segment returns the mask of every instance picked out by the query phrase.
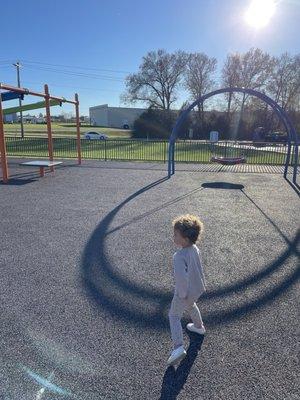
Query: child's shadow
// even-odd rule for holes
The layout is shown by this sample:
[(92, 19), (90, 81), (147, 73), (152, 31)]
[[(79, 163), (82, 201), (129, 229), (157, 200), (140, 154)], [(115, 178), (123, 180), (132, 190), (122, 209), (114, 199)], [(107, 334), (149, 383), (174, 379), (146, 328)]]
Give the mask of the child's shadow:
[(190, 344), (187, 350), (187, 355), (181, 362), (177, 369), (175, 370), (174, 366), (169, 366), (167, 369), (163, 378), (160, 400), (175, 400), (183, 387), (186, 381), (192, 366), (198, 354), (198, 352), (201, 348), (204, 338), (204, 336), (194, 333), (188, 332), (190, 339)]

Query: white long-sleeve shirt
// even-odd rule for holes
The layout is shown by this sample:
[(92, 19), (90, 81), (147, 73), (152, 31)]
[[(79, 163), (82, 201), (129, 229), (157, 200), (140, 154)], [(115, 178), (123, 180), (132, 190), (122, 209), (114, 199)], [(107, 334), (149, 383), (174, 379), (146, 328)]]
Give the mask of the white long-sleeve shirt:
[(199, 249), (194, 243), (192, 246), (186, 247), (179, 250), (173, 255), (173, 261), (175, 284), (175, 292), (180, 298), (184, 298), (188, 297), (194, 299), (195, 302), (203, 292), (206, 291), (206, 282), (203, 269), (201, 258), (201, 254)]

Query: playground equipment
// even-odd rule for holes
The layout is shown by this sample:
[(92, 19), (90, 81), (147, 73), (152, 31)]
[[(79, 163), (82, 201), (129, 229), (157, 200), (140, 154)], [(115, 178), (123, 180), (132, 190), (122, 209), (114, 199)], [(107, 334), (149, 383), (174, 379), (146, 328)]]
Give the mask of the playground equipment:
[(178, 118), (173, 129), (169, 140), (168, 159), (168, 177), (170, 178), (175, 172), (175, 146), (179, 131), (184, 121), (192, 109), (196, 106), (202, 103), (207, 99), (215, 95), (226, 93), (230, 93), (237, 92), (250, 95), (257, 97), (266, 103), (271, 107), (285, 127), (288, 137), (288, 146), (284, 170), (284, 178), (287, 178), (288, 168), (291, 158), (292, 140), (294, 144), (293, 173), (293, 183), (296, 185), (298, 169), (298, 137), (294, 126), (286, 112), (273, 100), (265, 94), (252, 89), (234, 87), (232, 88), (224, 88), (213, 91), (199, 98), (188, 107)]
[(25, 166), (30, 166), (28, 167), (34, 166), (38, 166), (40, 171), (40, 176), (43, 177), (44, 177), (46, 167), (54, 167), (54, 166), (62, 164), (62, 162), (50, 161), (32, 161), (28, 162), (20, 163), (20, 165)]
[(234, 165), (244, 163), (246, 163), (246, 158), (244, 157), (212, 157), (211, 160), (211, 162), (220, 163), (218, 164), (227, 165)]
[[(3, 111), (3, 115), (7, 115), (20, 112), (21, 111), (26, 111), (33, 110), (41, 108), (46, 108), (46, 104), (45, 100), (40, 102), (20, 106), (16, 107), (6, 108), (1, 111)], [(60, 101), (51, 99), (49, 102), (49, 106), (51, 107), (52, 106), (62, 105), (62, 102)]]
[[(225, 148), (225, 155), (220, 156), (219, 154), (221, 149), (221, 152), (223, 152), (223, 145), (222, 143), (218, 143), (219, 137), (219, 132), (215, 131), (211, 131), (210, 134), (210, 147), (212, 155), (211, 160), (211, 162), (213, 162), (225, 165), (233, 165), (243, 163), (247, 162), (246, 161), (246, 157), (245, 159), (244, 154), (236, 156), (237, 150), (240, 154), (239, 148), (238, 150), (230, 148), (228, 150), (226, 145)], [(228, 152), (232, 153), (234, 153), (229, 155)]]
[[(79, 102), (78, 95), (76, 92), (74, 101), (50, 95), (47, 83), (44, 86), (44, 93), (37, 92), (24, 88), (20, 88), (0, 83), (0, 141), (1, 164), (3, 176), (3, 182), (6, 183), (9, 181), (9, 174), (7, 161), (5, 137), (4, 133), (3, 116), (5, 114), (9, 114), (23, 110), (29, 110), (46, 107), (47, 135), (48, 133), (48, 146), (49, 162), (42, 161), (48, 165), (37, 164), (38, 162), (34, 160), (34, 163), (42, 168), (49, 166), (51, 171), (54, 172), (54, 165), (60, 164), (60, 162), (54, 162), (53, 157), (53, 146), (50, 108), (51, 106), (60, 105), (67, 103), (74, 104), (75, 108), (76, 120), (77, 146), (78, 164), (81, 164), (81, 152), (80, 131), (79, 108)], [(3, 109), (2, 106), (2, 102), (19, 98), (23, 99), (25, 95), (30, 95), (44, 98), (44, 100), (40, 102), (21, 106), (23, 107), (15, 107)], [(41, 177), (44, 173), (44, 169), (40, 169)], [(1, 93), (3, 89), (8, 92)]]

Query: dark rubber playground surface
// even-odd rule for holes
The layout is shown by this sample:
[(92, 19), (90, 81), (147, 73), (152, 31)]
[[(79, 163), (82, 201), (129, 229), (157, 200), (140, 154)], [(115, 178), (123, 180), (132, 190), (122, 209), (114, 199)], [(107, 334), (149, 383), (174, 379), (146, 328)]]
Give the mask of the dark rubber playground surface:
[[(170, 180), (166, 179), (165, 165), (160, 164), (85, 161), (81, 168), (69, 161), (41, 179), (37, 168), (30, 169), (19, 167), (15, 159), (10, 165), (10, 171), (14, 178), (9, 185), (0, 185), (1, 223), (0, 263), (1, 269), (0, 292), (0, 400), (56, 400), (64, 398), (88, 400), (109, 399), (204, 399), (240, 400), (275, 399), (295, 400), (299, 398), (299, 301), (300, 203), (298, 193), (277, 173), (201, 172), (196, 168), (181, 168)], [(172, 347), (167, 316), (173, 289), (172, 264), (173, 245), (171, 221), (175, 216), (186, 212), (198, 214), (205, 224), (205, 234), (200, 245), (208, 289), (198, 302), (207, 332), (205, 338), (183, 331), (188, 355), (176, 369), (165, 365)], [(185, 316), (184, 325), (190, 320)]]

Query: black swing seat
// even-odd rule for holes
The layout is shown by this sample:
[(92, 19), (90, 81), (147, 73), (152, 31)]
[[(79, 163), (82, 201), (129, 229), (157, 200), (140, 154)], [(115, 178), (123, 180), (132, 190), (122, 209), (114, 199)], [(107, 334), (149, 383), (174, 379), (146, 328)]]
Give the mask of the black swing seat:
[(211, 162), (213, 162), (225, 165), (234, 165), (244, 163), (246, 163), (246, 158), (244, 157), (212, 157), (211, 160)]

